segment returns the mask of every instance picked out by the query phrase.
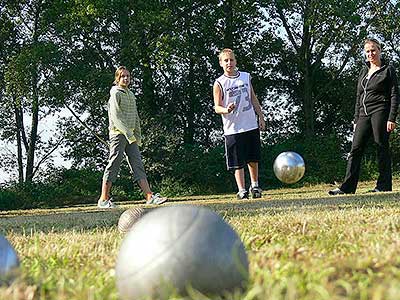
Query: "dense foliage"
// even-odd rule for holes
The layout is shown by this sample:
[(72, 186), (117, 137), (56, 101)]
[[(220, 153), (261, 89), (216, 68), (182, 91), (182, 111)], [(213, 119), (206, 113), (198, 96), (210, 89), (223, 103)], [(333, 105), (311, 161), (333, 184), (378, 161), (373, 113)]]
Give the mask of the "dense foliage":
[[(217, 57), (218, 51), (225, 46), (235, 49), (240, 69), (248, 70), (252, 75), (254, 88), (262, 104), (268, 124), (267, 132), (263, 134), (263, 159), (260, 170), (260, 180), (265, 188), (280, 186), (272, 174), (272, 161), (280, 151), (295, 150), (303, 155), (307, 163), (307, 174), (301, 183), (330, 182), (342, 179), (349, 142), (354, 103), (355, 81), (363, 59), (361, 48), (363, 39), (370, 34), (384, 41), (384, 52), (397, 66), (399, 62), (399, 3), (392, 1), (347, 0), (343, 1), (314, 0), (216, 1), (193, 0), (187, 1), (70, 0), (64, 1), (32, 0), (12, 1), (0, 0), (0, 109), (3, 117), (0, 121), (0, 136), (9, 149), (1, 152), (0, 168), (12, 175), (12, 180), (1, 197), (25, 197), (23, 203), (44, 203), (48, 205), (58, 202), (43, 195), (48, 188), (55, 191), (53, 199), (78, 197), (83, 200), (85, 195), (95, 196), (99, 191), (102, 171), (107, 160), (107, 147), (98, 139), (107, 140), (107, 120), (106, 105), (115, 67), (124, 64), (131, 70), (134, 78), (132, 89), (137, 97), (144, 135), (143, 157), (152, 185), (170, 196), (188, 194), (233, 191), (233, 178), (225, 169), (220, 117), (213, 112), (212, 82), (221, 72)], [(114, 194), (141, 199), (140, 194), (131, 184), (126, 166), (114, 190)], [(362, 178), (373, 178), (375, 174), (374, 156), (369, 148)], [(73, 165), (55, 166), (56, 152)], [(399, 157), (400, 143), (397, 134), (393, 138), (394, 157)], [(56, 125), (49, 129), (49, 120), (56, 120)], [(399, 162), (395, 159), (394, 169), (399, 172)], [(85, 184), (81, 177), (90, 178)], [(43, 196), (35, 193), (42, 189)]]

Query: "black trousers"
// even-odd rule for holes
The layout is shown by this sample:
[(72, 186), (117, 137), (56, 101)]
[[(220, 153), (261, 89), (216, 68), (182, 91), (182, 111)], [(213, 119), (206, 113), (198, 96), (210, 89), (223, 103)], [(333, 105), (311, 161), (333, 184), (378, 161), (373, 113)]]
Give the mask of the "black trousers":
[(379, 172), (379, 176), (377, 181), (376, 188), (381, 191), (392, 191), (392, 169), (391, 155), (389, 145), (389, 139), (390, 133), (387, 132), (388, 111), (379, 111), (371, 115), (360, 117), (358, 121), (354, 134), (351, 151), (349, 155), (345, 179), (340, 188), (344, 193), (354, 193), (356, 190), (359, 178), (361, 161), (367, 144), (371, 136), (372, 136), (377, 146), (377, 156)]

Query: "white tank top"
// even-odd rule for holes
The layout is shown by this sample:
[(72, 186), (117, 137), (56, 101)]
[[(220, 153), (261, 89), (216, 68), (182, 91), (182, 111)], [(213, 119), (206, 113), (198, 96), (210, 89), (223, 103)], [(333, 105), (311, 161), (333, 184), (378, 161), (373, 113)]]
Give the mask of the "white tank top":
[(258, 125), (255, 112), (251, 101), (250, 74), (246, 72), (240, 72), (238, 71), (236, 75), (229, 77), (225, 75), (220, 76), (216, 81), (220, 86), (222, 93), (222, 104), (225, 108), (230, 103), (235, 103), (236, 107), (231, 113), (222, 115), (224, 135), (230, 135), (248, 131), (258, 128)]

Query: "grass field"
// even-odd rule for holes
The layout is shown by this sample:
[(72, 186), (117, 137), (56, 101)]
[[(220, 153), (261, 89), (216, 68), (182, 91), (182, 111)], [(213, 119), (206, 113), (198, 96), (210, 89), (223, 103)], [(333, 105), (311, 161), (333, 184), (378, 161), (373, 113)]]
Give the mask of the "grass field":
[[(328, 197), (326, 192), (331, 186), (323, 185), (291, 189), (281, 189), (266, 191), (262, 200), (236, 201), (233, 194), (172, 199), (167, 205), (195, 204), (207, 206), (222, 215), (224, 219), (232, 225), (241, 237), (249, 256), (250, 266), (250, 282), (244, 293), (228, 295), (230, 299), (252, 300), (279, 299), (285, 300), (304, 299), (400, 299), (400, 181), (395, 181), (393, 192), (373, 194), (366, 192), (374, 183), (362, 183), (356, 195)], [(21, 259), (21, 274), (11, 286), (0, 288), (0, 299), (52, 299), (56, 300), (101, 299), (118, 299), (114, 268), (120, 244), (123, 238), (116, 226), (120, 213), (134, 204), (125, 201), (115, 211), (99, 211), (94, 205), (46, 210), (12, 211), (0, 212), (0, 232), (13, 244)], [(194, 294), (184, 299), (209, 299), (204, 296)]]

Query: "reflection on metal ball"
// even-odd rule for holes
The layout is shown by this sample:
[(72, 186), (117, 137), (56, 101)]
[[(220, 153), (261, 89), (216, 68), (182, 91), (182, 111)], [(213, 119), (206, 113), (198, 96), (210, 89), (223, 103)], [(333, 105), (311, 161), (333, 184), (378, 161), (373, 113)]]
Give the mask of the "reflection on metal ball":
[(290, 151), (286, 152), (283, 152), (277, 156), (274, 162), (273, 169), (276, 176), (282, 183), (290, 184), (298, 182), (303, 176), (305, 172), (305, 164), (302, 156), (295, 152)]
[(0, 286), (4, 284), (8, 284), (18, 275), (19, 267), (19, 259), (16, 252), (6, 238), (0, 235)]
[(145, 211), (141, 208), (137, 207), (133, 207), (123, 212), (120, 217), (118, 223), (118, 229), (120, 233), (126, 233), (130, 230), (131, 230), (134, 224), (144, 215)]

